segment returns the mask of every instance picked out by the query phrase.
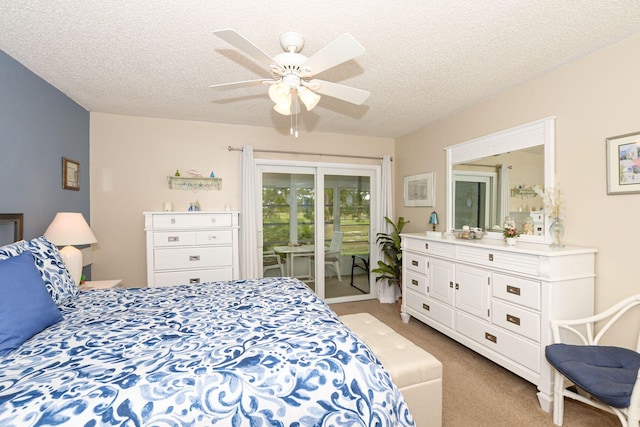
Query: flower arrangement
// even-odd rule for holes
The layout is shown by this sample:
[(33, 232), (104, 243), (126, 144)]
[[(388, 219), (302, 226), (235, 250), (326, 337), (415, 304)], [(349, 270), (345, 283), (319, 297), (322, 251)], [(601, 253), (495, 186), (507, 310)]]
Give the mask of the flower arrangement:
[(543, 189), (538, 186), (534, 186), (534, 191), (537, 195), (541, 197), (544, 204), (545, 210), (548, 215), (552, 217), (561, 217), (563, 209), (560, 190), (558, 186), (554, 187), (548, 187), (547, 189)]
[(520, 232), (514, 227), (505, 227), (503, 230), (503, 236), (506, 238), (516, 238), (520, 236)]

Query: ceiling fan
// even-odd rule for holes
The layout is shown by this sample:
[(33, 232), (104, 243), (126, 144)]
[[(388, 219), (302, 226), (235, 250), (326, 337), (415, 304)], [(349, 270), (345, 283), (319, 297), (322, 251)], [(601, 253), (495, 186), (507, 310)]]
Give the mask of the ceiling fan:
[(240, 50), (264, 66), (272, 78), (268, 78), (211, 85), (208, 87), (229, 89), (264, 84), (269, 84), (268, 94), (274, 103), (274, 111), (284, 115), (294, 115), (300, 112), (298, 98), (310, 112), (318, 103), (322, 94), (358, 105), (363, 104), (370, 94), (368, 91), (314, 78), (318, 74), (352, 59), (364, 53), (365, 49), (350, 33), (342, 35), (309, 58), (299, 53), (304, 45), (304, 38), (297, 32), (285, 32), (280, 37), (280, 44), (285, 51), (272, 58), (249, 40), (233, 29), (214, 30), (214, 34)]

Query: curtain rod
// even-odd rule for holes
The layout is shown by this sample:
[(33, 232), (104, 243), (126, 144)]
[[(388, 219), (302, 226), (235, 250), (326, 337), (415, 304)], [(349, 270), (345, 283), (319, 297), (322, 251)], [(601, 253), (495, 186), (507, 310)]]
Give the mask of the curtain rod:
[[(466, 163), (461, 163), (458, 165), (471, 166), (484, 167), (495, 168), (499, 168), (503, 166), (500, 164), (491, 165), (489, 164), (484, 164)], [(512, 169), (512, 166), (507, 166), (508, 169)]]
[[(329, 156), (336, 157), (352, 158), (367, 159), (382, 160), (382, 157), (366, 156), (355, 155), (339, 154), (328, 154), (324, 153), (304, 152), (288, 151), (278, 150), (270, 150), (254, 149), (253, 152), (273, 153), (286, 154), (309, 155)], [(228, 151), (243, 151), (242, 148), (238, 148), (230, 146), (228, 146)], [(393, 157), (389, 160), (393, 161)]]

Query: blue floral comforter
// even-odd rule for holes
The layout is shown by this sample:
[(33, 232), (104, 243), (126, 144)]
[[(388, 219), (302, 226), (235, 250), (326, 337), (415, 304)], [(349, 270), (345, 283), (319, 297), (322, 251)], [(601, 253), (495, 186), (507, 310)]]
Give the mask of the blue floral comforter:
[(345, 327), (327, 305), (297, 279), (271, 279), (236, 281), (163, 288), (118, 289), (83, 292), (72, 302), (61, 308), (64, 319), (30, 339), (21, 347), (0, 360), (0, 426), (112, 426), (355, 426), (412, 426), (413, 422), (402, 396), (370, 350)]

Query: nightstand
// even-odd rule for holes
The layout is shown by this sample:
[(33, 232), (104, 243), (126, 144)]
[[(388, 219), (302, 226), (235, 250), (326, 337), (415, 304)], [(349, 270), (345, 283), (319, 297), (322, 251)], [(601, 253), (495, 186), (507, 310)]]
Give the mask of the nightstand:
[(79, 286), (80, 291), (86, 290), (105, 289), (113, 288), (117, 287), (123, 281), (120, 279), (116, 279), (114, 280), (88, 281), (83, 284)]

